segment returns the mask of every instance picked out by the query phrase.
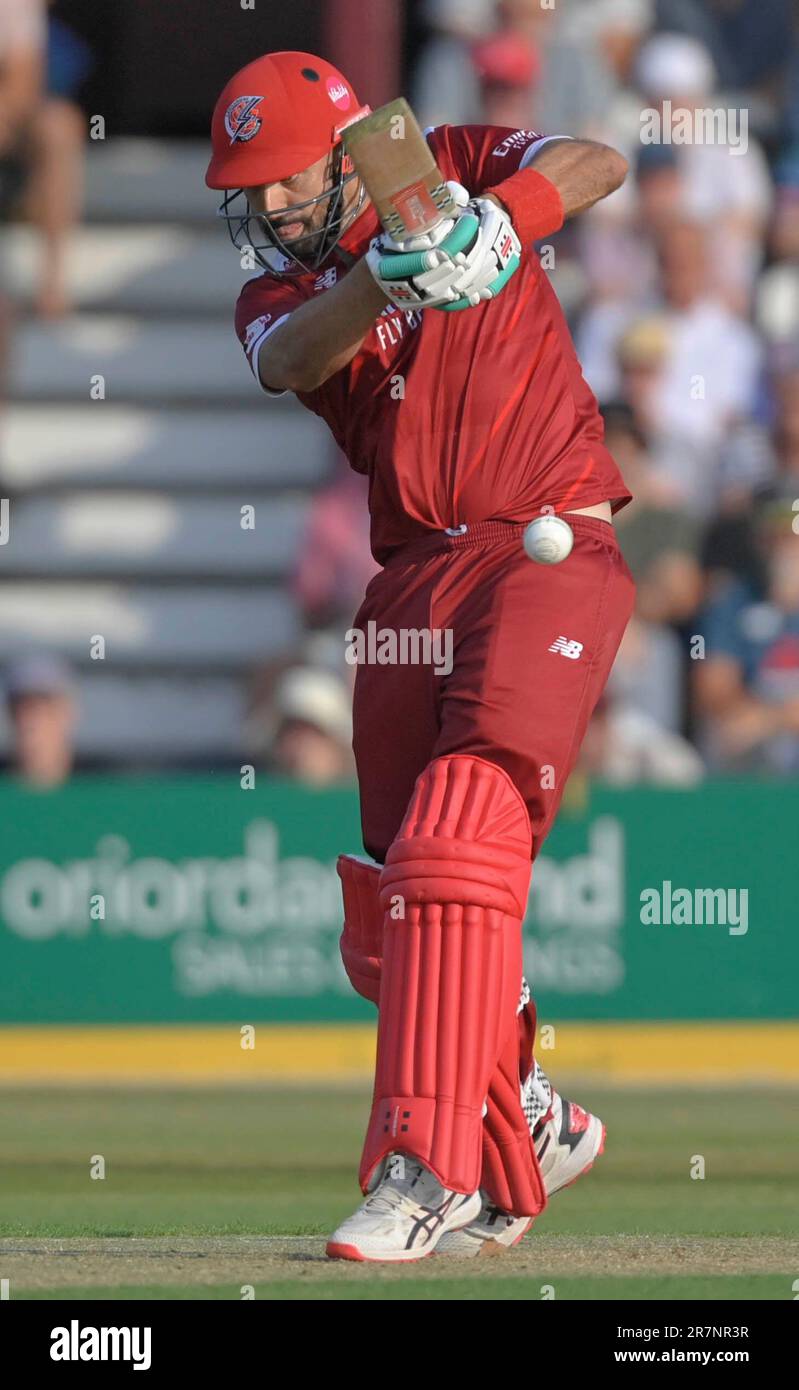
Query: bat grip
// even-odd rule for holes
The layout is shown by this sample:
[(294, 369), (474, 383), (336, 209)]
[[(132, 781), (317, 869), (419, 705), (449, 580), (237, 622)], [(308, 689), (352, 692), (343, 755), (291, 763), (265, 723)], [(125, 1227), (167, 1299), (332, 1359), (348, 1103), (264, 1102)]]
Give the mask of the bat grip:
[[(436, 249), (442, 250), (453, 256), (467, 249), (473, 241), (479, 226), (479, 219), (471, 213), (464, 213), (456, 221), (452, 230)], [(385, 258), (390, 262), (387, 269), (393, 279), (409, 278), (423, 273), (430, 268), (426, 262), (427, 251), (404, 253), (393, 253)]]

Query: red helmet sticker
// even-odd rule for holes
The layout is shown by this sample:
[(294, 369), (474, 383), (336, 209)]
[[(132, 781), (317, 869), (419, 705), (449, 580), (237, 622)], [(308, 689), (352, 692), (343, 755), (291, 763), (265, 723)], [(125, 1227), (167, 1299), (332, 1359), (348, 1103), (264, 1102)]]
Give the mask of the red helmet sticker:
[(330, 99), (337, 108), (341, 110), (346, 110), (349, 108), (351, 101), (349, 90), (342, 80), (338, 78), (330, 77), (327, 82), (327, 91)]
[(254, 138), (262, 128), (262, 118), (257, 114), (260, 103), (264, 100), (264, 96), (241, 96), (232, 102), (225, 113), (225, 128), (231, 140), (231, 144), (239, 142), (246, 142)]

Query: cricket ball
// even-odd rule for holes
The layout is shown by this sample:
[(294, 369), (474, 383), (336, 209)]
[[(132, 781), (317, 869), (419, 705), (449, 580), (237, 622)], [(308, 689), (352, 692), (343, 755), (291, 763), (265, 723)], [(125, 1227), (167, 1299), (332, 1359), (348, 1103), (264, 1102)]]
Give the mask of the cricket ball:
[(540, 564), (550, 565), (559, 563), (567, 558), (573, 547), (573, 531), (567, 522), (560, 517), (547, 513), (536, 518), (525, 529), (523, 539), (524, 549), (529, 558)]

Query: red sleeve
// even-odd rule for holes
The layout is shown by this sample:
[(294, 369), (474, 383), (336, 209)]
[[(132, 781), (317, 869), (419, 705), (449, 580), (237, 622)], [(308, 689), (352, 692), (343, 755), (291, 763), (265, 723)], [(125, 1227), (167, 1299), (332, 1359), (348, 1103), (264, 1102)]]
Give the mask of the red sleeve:
[(428, 142), (447, 177), (454, 177), (466, 187), (471, 194), (478, 194), (502, 181), (519, 170), (547, 140), (567, 137), (546, 135), (529, 130), (477, 125), (453, 126), (444, 125), (428, 132)]
[[(270, 336), (306, 298), (299, 286), (275, 280), (266, 274), (246, 282), (236, 303), (235, 318), (235, 329), (256, 380), (261, 385), (258, 370), (258, 359), (261, 348)], [(272, 391), (263, 386), (267, 396), (280, 396), (287, 393), (283, 391)]]

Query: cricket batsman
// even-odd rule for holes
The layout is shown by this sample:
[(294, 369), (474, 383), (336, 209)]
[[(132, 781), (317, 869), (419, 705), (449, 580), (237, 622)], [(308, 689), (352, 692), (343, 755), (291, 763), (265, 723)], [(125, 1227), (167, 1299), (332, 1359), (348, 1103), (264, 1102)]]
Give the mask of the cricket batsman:
[[(331, 1258), (405, 1262), (442, 1252), (467, 1256), (517, 1244), (551, 1196), (589, 1168), (605, 1143), (602, 1121), (555, 1093), (533, 1056), (536, 1009), (522, 974), (522, 926), (533, 862), (551, 825), (633, 607), (633, 583), (617, 542), (611, 515), (631, 498), (606, 447), (597, 404), (582, 376), (566, 323), (534, 245), (622, 184), (627, 170), (622, 156), (602, 144), (524, 130), (447, 124), (426, 134), (458, 210), (418, 244), (388, 238), (341, 142), (346, 127), (367, 114), (346, 77), (318, 56), (281, 51), (259, 58), (230, 79), (214, 110), (208, 186), (225, 192), (221, 210), (237, 249), (251, 248), (264, 272), (245, 283), (236, 308), (236, 329), (253, 373), (268, 398), (291, 392), (326, 423), (355, 470), (368, 476), (372, 553), (383, 568), (369, 584), (354, 630), (451, 632), (452, 668), (443, 673), (431, 664), (359, 664), (354, 693), (354, 734), (364, 846), (371, 859), (339, 858), (344, 900), (343, 959), (354, 988), (379, 1006), (375, 1084), (359, 1174), (365, 1200), (327, 1242)], [(569, 539), (547, 564), (526, 539), (542, 517)]]

